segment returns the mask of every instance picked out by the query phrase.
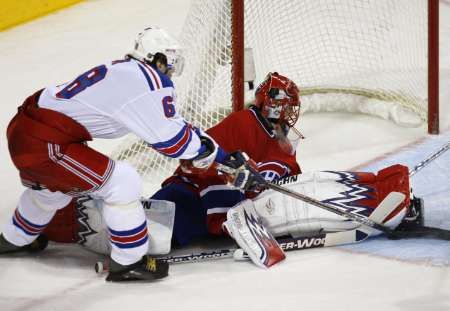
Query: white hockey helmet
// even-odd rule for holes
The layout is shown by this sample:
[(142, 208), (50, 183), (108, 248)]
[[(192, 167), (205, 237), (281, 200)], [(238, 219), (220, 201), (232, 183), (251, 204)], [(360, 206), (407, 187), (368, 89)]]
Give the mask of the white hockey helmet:
[(184, 65), (184, 59), (181, 54), (182, 50), (177, 41), (164, 30), (157, 27), (149, 27), (137, 35), (135, 41), (133, 50), (128, 54), (131, 56), (142, 61), (152, 62), (154, 56), (157, 52), (164, 54), (167, 58), (167, 68), (172, 71), (174, 75), (181, 75)]

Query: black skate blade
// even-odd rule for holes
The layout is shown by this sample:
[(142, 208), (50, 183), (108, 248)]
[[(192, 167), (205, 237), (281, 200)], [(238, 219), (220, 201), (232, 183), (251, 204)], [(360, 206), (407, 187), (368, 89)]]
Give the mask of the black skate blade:
[(443, 229), (435, 227), (428, 227), (426, 226), (417, 225), (413, 226), (410, 226), (408, 229), (399, 231), (395, 230), (387, 237), (390, 239), (401, 239), (416, 238), (437, 239), (450, 241), (450, 231)]
[(19, 247), (12, 248), (6, 251), (2, 252), (0, 252), (0, 255), (7, 255), (14, 254), (12, 255), (23, 253), (37, 253), (45, 249), (48, 245), (48, 240), (46, 236), (44, 235), (39, 235), (31, 244)]
[(130, 271), (119, 273), (110, 272), (106, 278), (106, 281), (111, 282), (121, 282), (140, 281), (145, 282), (145, 281), (149, 282), (158, 280), (164, 278), (168, 276), (168, 271), (165, 271), (160, 273), (156, 273), (142, 272), (134, 270), (130, 270)]
[(45, 249), (48, 245), (48, 238), (44, 235), (39, 235), (37, 239), (33, 241), (29, 246), (28, 244), (25, 248), (25, 251), (32, 253), (40, 252), (41, 251)]

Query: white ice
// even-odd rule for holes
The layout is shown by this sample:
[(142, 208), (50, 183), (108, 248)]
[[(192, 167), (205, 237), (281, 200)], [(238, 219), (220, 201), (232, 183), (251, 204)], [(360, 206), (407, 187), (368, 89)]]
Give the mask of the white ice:
[[(265, 271), (247, 262), (237, 262), (227, 259), (195, 264), (173, 265), (169, 278), (157, 283), (145, 284), (110, 284), (95, 275), (92, 265), (99, 257), (73, 245), (52, 245), (40, 255), (29, 257), (0, 257), (0, 310), (96, 310), (130, 310), (134, 308), (145, 308), (149, 310), (405, 310), (450, 310), (450, 243), (432, 240), (389, 241), (383, 238), (377, 238), (360, 244), (344, 247), (291, 252), (284, 263)], [(36, 90), (50, 84), (69, 80), (82, 71), (109, 59), (115, 59), (127, 52), (136, 33), (148, 25), (158, 25), (178, 35), (189, 6), (189, 1), (177, 0), (154, 1), (138, 0), (93, 0), (0, 33), (0, 55), (2, 112), (0, 116), (1, 131), (5, 134), (7, 124), (24, 98)], [(298, 158), (304, 170), (347, 170), (353, 168), (375, 170), (392, 163), (402, 163), (412, 167), (450, 139), (450, 3), (441, 0), (441, 135), (432, 137), (426, 134), (426, 128), (402, 128), (388, 121), (362, 115), (338, 113), (305, 114), (301, 120), (301, 128), (307, 138), (299, 147)], [(412, 177), (412, 185), (418, 195), (425, 198), (427, 224), (450, 229), (450, 151)], [(2, 224), (9, 218), (22, 191), (17, 172), (9, 158), (5, 137), (0, 142), (0, 172), (2, 203), (0, 218)], [(96, 141), (93, 146), (107, 153), (111, 152), (116, 142)]]

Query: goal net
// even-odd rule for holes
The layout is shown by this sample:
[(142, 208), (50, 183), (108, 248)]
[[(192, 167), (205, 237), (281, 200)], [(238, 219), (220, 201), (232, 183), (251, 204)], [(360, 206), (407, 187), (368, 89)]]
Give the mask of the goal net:
[[(313, 111), (345, 111), (372, 114), (395, 122), (404, 126), (419, 126), (427, 122), (428, 96), (428, 0), (257, 0), (193, 0), (179, 40), (184, 49), (185, 68), (182, 76), (174, 80), (177, 91), (177, 111), (194, 125), (206, 129), (214, 125), (232, 111), (234, 86), (245, 88), (245, 103), (251, 102), (255, 90), (251, 90), (251, 83), (243, 83), (243, 77), (236, 77), (236, 67), (231, 66), (235, 58), (242, 57), (244, 51), (233, 50), (233, 41), (243, 33), (246, 60), (244, 69), (246, 77), (254, 70), (254, 86), (258, 85), (269, 72), (277, 71), (295, 81), (301, 92), (301, 114)], [(134, 137), (130, 137), (112, 154), (114, 159), (130, 161), (144, 178), (159, 179), (169, 174), (177, 166), (177, 161), (169, 159), (148, 148), (146, 143)], [(236, 8), (243, 1), (243, 20), (236, 22)]]

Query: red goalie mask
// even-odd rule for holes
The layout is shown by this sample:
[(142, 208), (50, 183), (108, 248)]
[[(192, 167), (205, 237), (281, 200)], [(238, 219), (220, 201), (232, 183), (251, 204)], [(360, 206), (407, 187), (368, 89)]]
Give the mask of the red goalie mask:
[(299, 90), (295, 83), (286, 77), (275, 72), (273, 73), (269, 73), (264, 81), (257, 87), (255, 94), (255, 105), (260, 109), (263, 116), (272, 121), (275, 120), (281, 124), (285, 124), (290, 127), (293, 127), (299, 118), (300, 107)]

